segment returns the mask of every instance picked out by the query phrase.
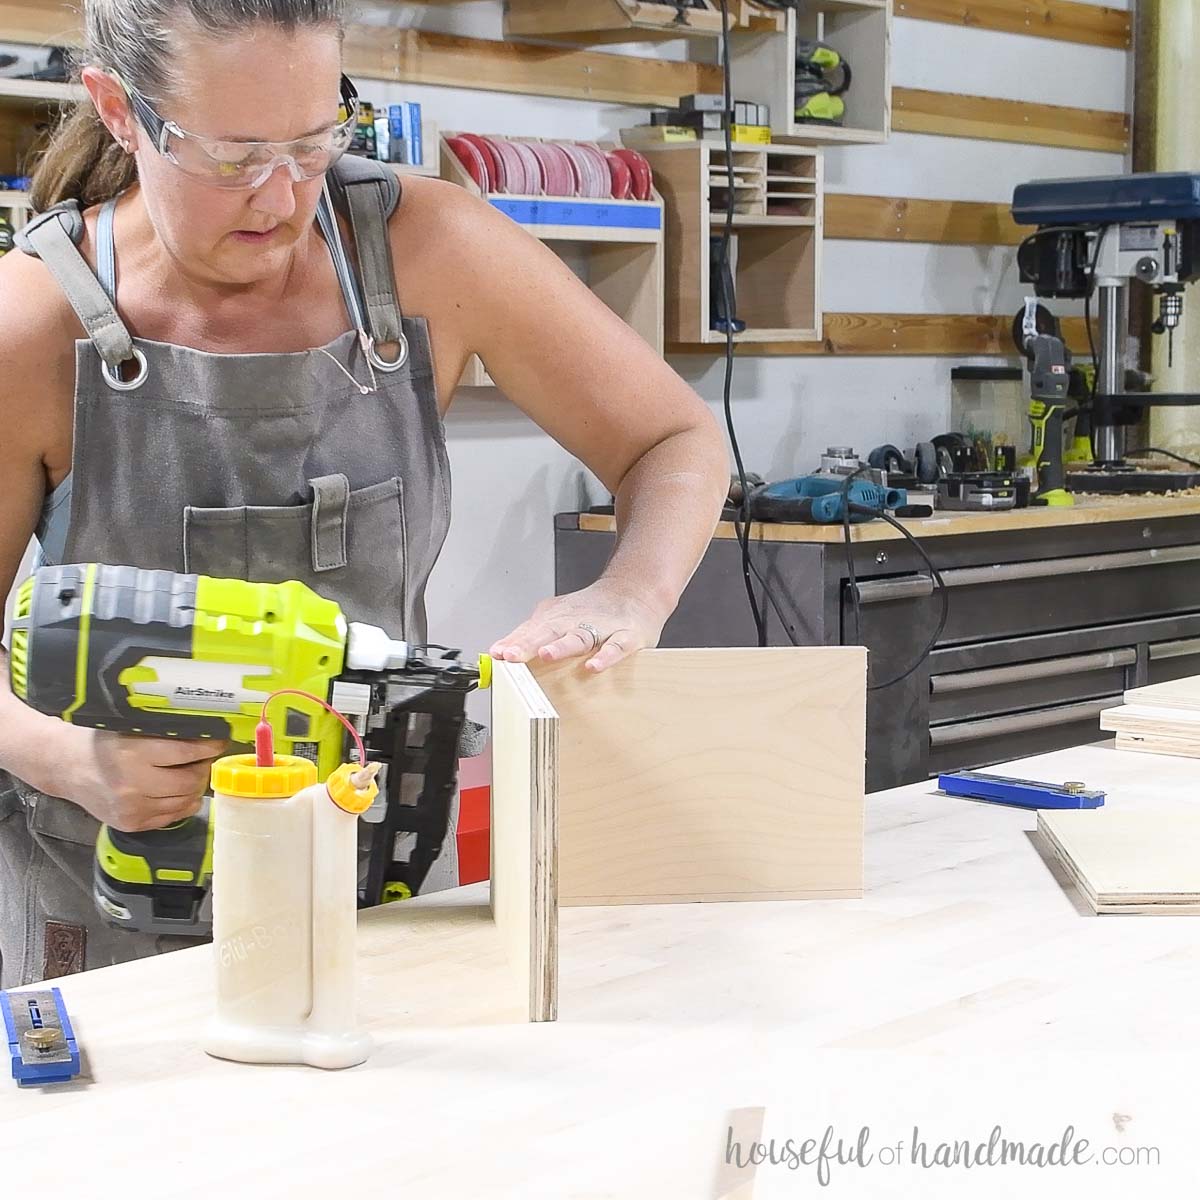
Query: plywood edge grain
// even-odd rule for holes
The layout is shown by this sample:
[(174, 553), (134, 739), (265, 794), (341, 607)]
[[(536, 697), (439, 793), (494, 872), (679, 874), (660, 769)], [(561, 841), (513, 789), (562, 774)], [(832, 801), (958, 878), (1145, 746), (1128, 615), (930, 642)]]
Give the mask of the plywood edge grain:
[(495, 663), (492, 686), (493, 716), (493, 766), (491, 864), (491, 912), (504, 947), (515, 990), (523, 996), (530, 1021), (552, 1021), (557, 1017), (558, 971), (557, 915), (558, 911), (558, 715), (525, 664)]

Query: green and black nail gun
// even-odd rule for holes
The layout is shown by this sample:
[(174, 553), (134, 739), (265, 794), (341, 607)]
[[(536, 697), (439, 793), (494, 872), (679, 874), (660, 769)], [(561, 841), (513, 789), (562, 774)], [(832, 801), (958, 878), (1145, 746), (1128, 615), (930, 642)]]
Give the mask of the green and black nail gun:
[[(460, 752), (479, 752), (468, 743), (479, 730), (465, 719), (466, 697), (477, 688), (490, 686), (491, 662), (485, 655), (473, 666), (461, 662), (457, 651), (398, 642), (376, 627), (348, 622), (340, 607), (297, 581), (267, 584), (88, 563), (40, 569), (18, 589), (10, 661), (12, 691), (36, 710), (81, 726), (127, 734), (172, 738), (221, 739), (252, 747), (265, 700), (280, 690), (302, 691), (327, 702), (356, 725), (371, 761), (382, 763), (379, 785), (387, 806), (365, 816), (371, 832), (366, 874), (358, 899), (364, 908), (417, 894), (445, 841)], [(96, 906), (111, 924), (132, 930), (202, 936), (211, 932), (212, 833), (206, 805), (198, 816), (168, 829), (130, 835), (105, 826), (98, 840), (94, 879)], [(346, 731), (338, 718), (313, 700), (290, 693), (267, 710), (277, 752), (311, 758), (323, 780), (347, 758)], [(406, 860), (397, 861), (397, 839), (411, 849)]]

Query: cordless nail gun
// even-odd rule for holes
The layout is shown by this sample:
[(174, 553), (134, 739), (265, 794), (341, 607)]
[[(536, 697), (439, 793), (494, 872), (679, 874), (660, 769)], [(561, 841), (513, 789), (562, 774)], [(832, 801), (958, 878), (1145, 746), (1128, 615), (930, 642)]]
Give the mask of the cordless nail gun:
[[(18, 589), (9, 667), (14, 694), (39, 711), (87, 728), (166, 738), (217, 739), (252, 746), (264, 703), (271, 694), (290, 689), (267, 709), (277, 752), (311, 758), (323, 780), (347, 759), (346, 731), (335, 715), (298, 691), (322, 699), (351, 720), (363, 738), (369, 760), (381, 763), (380, 790), (387, 803), (365, 817), (371, 837), (358, 903), (366, 907), (417, 894), (446, 838), (468, 693), (490, 685), (491, 661), (485, 656), (473, 667), (459, 661), (459, 652), (396, 641), (376, 627), (348, 622), (340, 607), (297, 581), (267, 584), (88, 564), (41, 568)], [(104, 827), (99, 835), (94, 874), (96, 906), (111, 924), (131, 930), (201, 936), (211, 933), (212, 829), (206, 801), (199, 815), (167, 829), (131, 834)]]

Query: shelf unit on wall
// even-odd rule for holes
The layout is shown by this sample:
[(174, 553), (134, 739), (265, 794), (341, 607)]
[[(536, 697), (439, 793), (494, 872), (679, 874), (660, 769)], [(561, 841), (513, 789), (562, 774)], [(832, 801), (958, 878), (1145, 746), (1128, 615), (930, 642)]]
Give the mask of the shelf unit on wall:
[(773, 144), (733, 143), (732, 164), (728, 164), (723, 143), (704, 141), (656, 144), (628, 129), (622, 139), (649, 159), (665, 204), (670, 281), (665, 302), (667, 340), (676, 344), (720, 344), (726, 335), (711, 327), (712, 238), (721, 237), (732, 186), (736, 248), (735, 274), (738, 318), (746, 322), (747, 330), (734, 336), (737, 342), (819, 341), (823, 335), (820, 295), (823, 228), (823, 154), (818, 148)]
[[(508, 0), (505, 17), (505, 34), (510, 37), (526, 37), (583, 44), (619, 43), (633, 41), (658, 41), (695, 37), (718, 38), (722, 31), (721, 9), (717, 0), (704, 0), (704, 7), (685, 9), (686, 20), (679, 20), (680, 10), (676, 4), (646, 0)], [(751, 0), (730, 0), (730, 25), (732, 29), (755, 29), (761, 32), (784, 33), (786, 15), (780, 11), (761, 8)]]
[[(0, 82), (0, 175), (23, 175), (29, 172), (32, 157), (61, 107), (85, 98), (87, 92), (81, 87), (73, 84), (2, 78)], [(0, 209), (16, 229), (26, 224), (30, 211), (30, 198), (28, 193), (16, 191), (0, 191)]]
[[(794, 9), (786, 12), (786, 37), (751, 32), (739, 35), (732, 44), (734, 90), (736, 98), (770, 106), (773, 140), (810, 144), (880, 143), (890, 137), (892, 109), (891, 56), (893, 0), (810, 0), (799, 16)], [(852, 86), (844, 98), (846, 105), (845, 123), (841, 126), (801, 123), (795, 120), (796, 52), (799, 39), (826, 41), (844, 57), (852, 69)]]
[[(465, 188), (514, 220), (535, 237), (573, 259), (581, 253), (585, 261), (585, 283), (662, 357), (665, 347), (664, 315), (665, 267), (663, 200), (656, 189), (651, 201), (626, 201), (483, 192), (445, 141), (455, 134), (443, 132), (441, 141), (442, 178)], [(495, 385), (482, 361), (473, 356), (459, 385), (486, 387)]]

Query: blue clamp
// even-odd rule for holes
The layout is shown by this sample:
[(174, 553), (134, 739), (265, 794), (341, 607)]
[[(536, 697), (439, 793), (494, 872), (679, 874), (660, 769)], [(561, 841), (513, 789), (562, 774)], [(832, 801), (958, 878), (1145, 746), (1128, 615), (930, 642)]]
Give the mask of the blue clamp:
[(70, 1081), (81, 1073), (80, 1055), (74, 1033), (60, 990), (54, 988), (47, 990), (0, 992), (0, 1014), (3, 1018), (13, 1077), (21, 1087)]
[(1106, 793), (1088, 788), (1083, 784), (1071, 782), (1057, 785), (968, 771), (940, 775), (938, 782), (939, 788), (947, 795), (993, 802), (1031, 809), (1095, 809), (1104, 805)]

